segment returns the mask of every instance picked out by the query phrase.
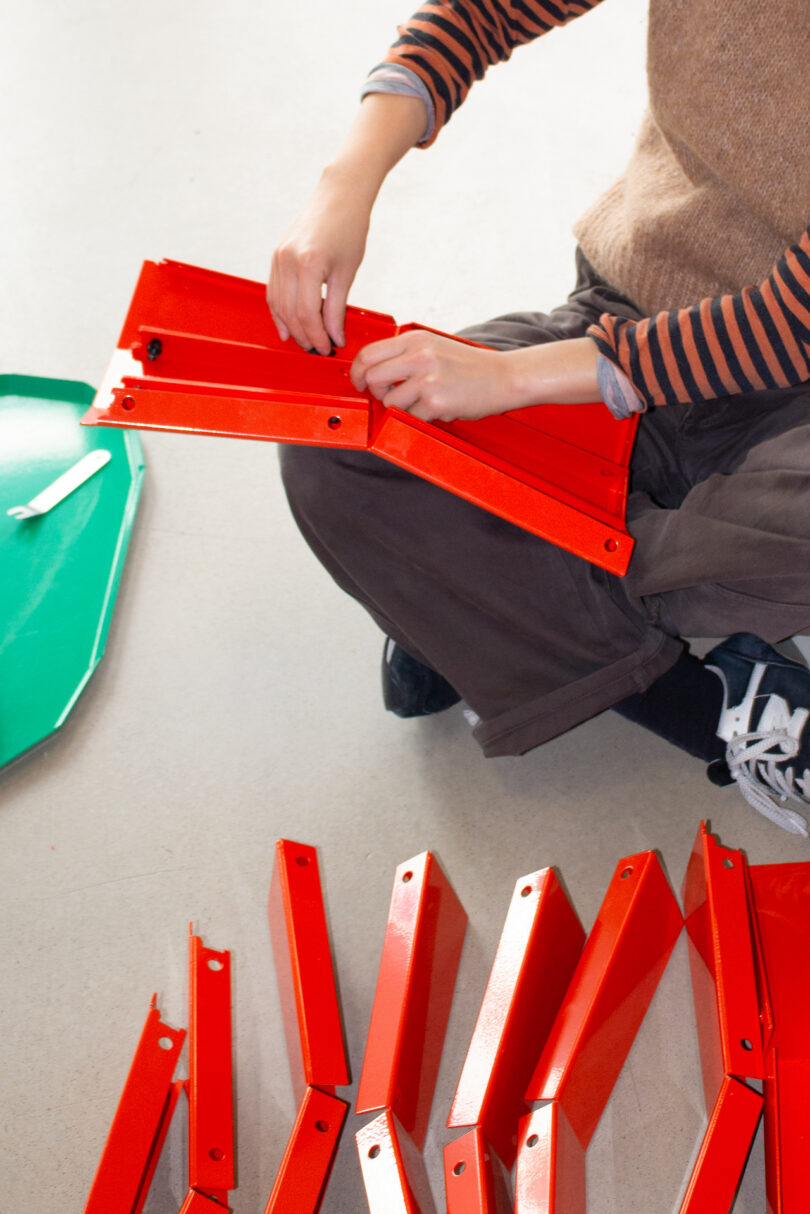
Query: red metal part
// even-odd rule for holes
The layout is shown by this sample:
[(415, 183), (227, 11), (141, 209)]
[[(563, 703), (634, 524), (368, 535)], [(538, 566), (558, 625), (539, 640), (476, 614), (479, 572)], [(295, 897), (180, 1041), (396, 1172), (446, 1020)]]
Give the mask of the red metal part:
[(659, 981), (682, 926), (682, 916), (655, 853), (645, 852), (620, 860), (583, 952), (561, 1009), (527, 1091), (528, 1100), (558, 1100), (583, 1147), (589, 1143)]
[(230, 952), (207, 949), (200, 938), (190, 933), (190, 1010), (189, 1033), (189, 1182), (191, 1190), (199, 1190), (227, 1207), (227, 1192), (234, 1188), (235, 1167), (231, 1038)]
[(512, 1205), (501, 1166), (493, 1149), (489, 1146), (480, 1127), (476, 1127), (444, 1147), (444, 1165), (447, 1214), (511, 1214)]
[(762, 1095), (738, 1080), (727, 1075), (722, 1081), (719, 1092), (710, 1113), (710, 1120), (682, 1202), (678, 1214), (728, 1214), (732, 1207), (762, 1111)]
[(144, 1176), (144, 1180), (140, 1196), (133, 1209), (131, 1214), (142, 1214), (149, 1192), (176, 1106), (180, 1096), (186, 1090), (186, 1081), (180, 1080), (174, 1082), (171, 1086), (168, 1098), (161, 1117), (148, 1166)]
[(328, 1087), (348, 1084), (349, 1078), (316, 849), (290, 840), (278, 840), (268, 906), (271, 936), (293, 1084), (299, 1106), (309, 1086)]
[(188, 1192), (179, 1214), (216, 1214), (216, 1211), (227, 1211), (229, 1207), (223, 1204), (215, 1198), (201, 1191), (192, 1189)]
[(364, 1113), (390, 1109), (420, 1150), (424, 1143), (466, 925), (467, 916), (439, 865), (428, 851), (400, 865), (396, 871), (355, 1112)]
[(421, 1154), (408, 1135), (390, 1111), (386, 1110), (382, 1115), (358, 1131), (355, 1137), (370, 1214), (437, 1214)]
[(142, 1209), (160, 1149), (177, 1099), (178, 1089), (172, 1082), (172, 1077), (185, 1037), (185, 1031), (172, 1028), (162, 1022), (153, 998), (85, 1207), (85, 1214), (137, 1214)]
[(447, 1123), (448, 1127), (479, 1126), (508, 1169), (515, 1163), (518, 1120), (530, 1111), (524, 1095), (583, 948), (585, 935), (578, 918), (553, 870), (547, 868), (520, 878), (516, 884), (480, 1010)]
[(616, 421), (600, 401), (575, 407), (547, 404), (473, 422), (424, 423), (399, 410), (386, 410), (370, 397), (356, 392), (349, 378), (349, 367), (360, 347), (421, 325), (398, 326), (390, 316), (349, 307), (346, 320), (347, 344), (330, 358), (319, 358), (279, 340), (266, 307), (264, 285), (173, 262), (144, 263), (114, 359), (85, 422), (94, 424), (170, 430), (369, 449), (463, 497), (618, 574), (625, 573), (634, 543), (624, 524), (629, 459), (638, 420)]
[(521, 1119), (515, 1181), (515, 1214), (586, 1214), (586, 1157), (585, 1148), (570, 1125), (559, 1102), (553, 1101)]
[(337, 1097), (311, 1087), (306, 1092), (293, 1129), (264, 1214), (316, 1214), (320, 1210), (349, 1106)]
[(810, 1090), (810, 863), (752, 866), (749, 872), (773, 1018), (773, 1034), (766, 1049), (764, 1094), (765, 1123), (766, 1181), (769, 1214), (802, 1214), (810, 1208), (810, 1120), (808, 1116), (808, 1094)]

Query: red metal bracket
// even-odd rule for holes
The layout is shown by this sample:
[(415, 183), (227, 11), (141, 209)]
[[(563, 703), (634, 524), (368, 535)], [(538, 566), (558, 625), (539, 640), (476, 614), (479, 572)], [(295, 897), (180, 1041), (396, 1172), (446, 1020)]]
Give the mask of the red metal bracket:
[(421, 1154), (411, 1139), (390, 1111), (386, 1110), (382, 1115), (358, 1131), (355, 1137), (370, 1214), (437, 1214)]
[(85, 423), (223, 435), (367, 449), (617, 574), (625, 573), (634, 543), (624, 524), (630, 456), (638, 418), (616, 421), (601, 402), (576, 406), (543, 405), (473, 422), (425, 423), (356, 392), (349, 378), (349, 367), (360, 347), (421, 325), (398, 326), (390, 316), (349, 307), (346, 319), (347, 345), (328, 359), (308, 355), (291, 342), (281, 343), (267, 311), (264, 285), (169, 261), (144, 263), (115, 356)]
[(215, 1198), (199, 1190), (190, 1189), (180, 1210), (180, 1214), (216, 1214), (216, 1211), (228, 1211), (228, 1206), (222, 1204)]
[(521, 1119), (515, 1181), (515, 1214), (586, 1214), (586, 1150), (570, 1125), (560, 1102), (554, 1101)]
[(190, 966), (189, 1077), (189, 1182), (191, 1190), (197, 1190), (227, 1206), (227, 1194), (235, 1185), (235, 1167), (231, 1038), (230, 953), (206, 948), (199, 937), (189, 934)]
[(488, 1144), (480, 1127), (476, 1127), (444, 1147), (444, 1167), (447, 1214), (512, 1214), (512, 1204), (500, 1163), (494, 1151)]
[(309, 1088), (300, 1107), (266, 1210), (264, 1214), (316, 1214), (320, 1210), (349, 1106), (343, 1101), (316, 1088)]
[(426, 852), (400, 865), (396, 870), (356, 1106), (357, 1114), (390, 1109), (420, 1150), (424, 1143), (467, 920), (465, 912), (434, 856)]
[(810, 865), (806, 862), (750, 867), (749, 874), (773, 1020), (773, 1033), (766, 1045), (764, 1086), (766, 1181), (769, 1214), (795, 1214), (810, 1209), (810, 1123), (808, 1119), (808, 1093), (810, 1089)]
[(325, 1088), (348, 1084), (349, 1078), (316, 849), (287, 840), (279, 840), (276, 845), (276, 855), (268, 905), (268, 914), (290, 1066), (296, 1098), (300, 1106), (310, 1085)]
[(174, 1029), (162, 1022), (154, 995), (119, 1102), (85, 1207), (85, 1214), (140, 1214), (182, 1085), (172, 1083), (172, 1076), (186, 1035), (184, 1030)]
[(681, 914), (659, 861), (652, 851), (627, 857), (619, 862), (526, 1095), (529, 1100), (558, 1100), (582, 1146), (587, 1148), (683, 925)]
[(516, 1154), (518, 1121), (530, 1111), (524, 1094), (570, 982), (584, 944), (584, 931), (554, 871), (547, 868), (520, 878), (516, 884), (480, 1010), (447, 1123), (448, 1127), (479, 1126), (508, 1169), (513, 1166)]

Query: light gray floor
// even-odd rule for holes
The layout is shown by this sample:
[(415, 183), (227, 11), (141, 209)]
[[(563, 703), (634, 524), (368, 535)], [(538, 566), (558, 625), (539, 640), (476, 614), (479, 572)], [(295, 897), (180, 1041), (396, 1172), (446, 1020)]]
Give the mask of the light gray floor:
[[(359, 1073), (394, 866), (428, 847), (437, 853), (471, 916), (427, 1155), (438, 1196), (443, 1125), (515, 879), (537, 867), (557, 866), (587, 927), (620, 856), (657, 847), (678, 889), (700, 818), (757, 864), (807, 858), (807, 846), (758, 818), (735, 792), (710, 787), (701, 766), (608, 713), (520, 760), (483, 761), (459, 709), (427, 722), (402, 723), (382, 713), (378, 689), (379, 636), (363, 614), (331, 585), (296, 534), (280, 491), (274, 448), (259, 443), (147, 435), (147, 483), (104, 661), (60, 735), (0, 775), (0, 917), (5, 958), (0, 1024), (3, 1161), (0, 1210), (56, 1214), (82, 1207), (152, 991), (170, 1022), (185, 1024), (186, 931), (190, 919), (209, 945), (233, 950), (239, 1146), (238, 1214), (263, 1210), (294, 1114), (264, 912), (275, 840), (284, 835), (319, 846), (354, 1075)], [(0, 370), (98, 382), (115, 343), (141, 260), (166, 256), (263, 279), (271, 252), (349, 121), (361, 79), (392, 38), (403, 0), (306, 0), (294, 5), (203, 0), (113, 5), (97, 0), (1, 0), (2, 174), (0, 193)], [(430, 154), (413, 154), (385, 188), (353, 301), (448, 330), (513, 307), (554, 306), (571, 285), (572, 219), (622, 165), (643, 103), (643, 1), (623, 0), (523, 51), (480, 86)], [(589, 1214), (672, 1212), (702, 1123), (701, 1092), (685, 948), (681, 940), (589, 1153)], [(148, 1213), (178, 1210), (185, 1188), (180, 1123), (173, 1128)], [(331, 1214), (365, 1208), (352, 1137), (347, 1133), (324, 1210)], [(762, 1165), (756, 1152), (734, 1211), (749, 1214), (763, 1209)]]

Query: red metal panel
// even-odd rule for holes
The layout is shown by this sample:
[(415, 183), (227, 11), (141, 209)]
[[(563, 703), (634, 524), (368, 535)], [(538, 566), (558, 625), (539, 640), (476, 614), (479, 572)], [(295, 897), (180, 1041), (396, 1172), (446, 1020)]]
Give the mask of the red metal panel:
[(169, 1128), (179, 1097), (186, 1087), (186, 1081), (180, 1080), (172, 1083), (167, 1101), (162, 1114), (153, 1146), (149, 1163), (145, 1175), (140, 1195), (133, 1209), (131, 1214), (142, 1214), (162, 1151)]
[(810, 1119), (807, 1112), (810, 1087), (810, 863), (752, 866), (749, 871), (773, 1017), (773, 1035), (766, 1054), (765, 1107), (766, 1179), (770, 1214), (802, 1214), (810, 1208)]
[(230, 953), (215, 951), (204, 946), (201, 939), (190, 934), (190, 1010), (189, 1033), (189, 1181), (191, 1189), (198, 1189), (227, 1205), (227, 1191), (234, 1187), (235, 1168), (231, 1039)]
[(411, 1139), (390, 1111), (386, 1110), (382, 1115), (356, 1133), (355, 1137), (370, 1214), (437, 1214), (421, 1155)]
[(524, 1095), (581, 953), (585, 934), (555, 873), (547, 868), (520, 878), (516, 884), (448, 1121), (448, 1127), (480, 1126), (506, 1166), (511, 1169), (515, 1160), (518, 1120), (530, 1111)]
[(311, 1086), (306, 1092), (294, 1126), (264, 1214), (316, 1214), (320, 1210), (349, 1106), (344, 1101)]
[(297, 1101), (301, 1104), (308, 1086), (328, 1087), (347, 1084), (349, 1077), (316, 849), (290, 840), (278, 840), (268, 906), (268, 914), (291, 1072)]
[[(145, 263), (119, 342), (119, 349), (85, 423), (129, 426), (370, 449), (459, 495), (618, 574), (625, 573), (634, 542), (624, 526), (629, 459), (638, 418), (617, 422), (600, 402), (575, 406), (543, 405), (476, 421), (429, 425), (398, 411), (386, 411), (354, 389), (348, 374), (357, 351), (369, 342), (422, 326), (397, 326), (390, 316), (349, 307), (346, 319), (347, 344), (330, 358), (319, 358), (279, 339), (266, 308), (264, 285), (172, 262)], [(125, 375), (117, 373), (123, 355), (129, 361)], [(372, 416), (378, 423), (372, 439), (368, 429)], [(143, 366), (133, 376), (134, 358)]]
[(725, 1077), (722, 1081), (697, 1160), (694, 1166), (687, 1189), (679, 1209), (679, 1214), (728, 1214), (732, 1207), (762, 1110), (762, 1096), (734, 1077)]
[[(718, 1075), (715, 1044), (708, 1047), (709, 1056), (704, 1061), (704, 1084), (707, 1088), (707, 1108), (711, 1108), (717, 1092), (717, 1080), (725, 1075), (763, 1079), (764, 1073), (761, 1032), (747, 887), (746, 860), (742, 852), (720, 846), (702, 822), (684, 881), (683, 897), (687, 931), (694, 949), (691, 953), (696, 989), (705, 981), (694, 973), (698, 955), (712, 977), (715, 993), (715, 1017), (718, 1023), (721, 1058)], [(708, 1031), (701, 1033), (701, 1042), (710, 1035), (697, 1001), (700, 1024)]]
[(426, 852), (400, 865), (396, 871), (361, 1077), (357, 1094), (356, 1113), (390, 1109), (419, 1148), (423, 1147), (467, 920), (466, 914), (432, 853)]
[(511, 1214), (512, 1205), (501, 1166), (495, 1152), (488, 1144), (480, 1127), (476, 1127), (444, 1147), (444, 1165), (447, 1214)]
[(586, 1158), (585, 1149), (569, 1123), (559, 1102), (552, 1102), (521, 1119), (515, 1181), (515, 1214), (586, 1214)]
[(583, 1147), (587, 1147), (653, 995), (682, 926), (682, 917), (659, 861), (652, 851), (621, 859), (586, 944), (569, 989), (526, 1095), (529, 1100), (559, 1100)]
[(142, 1207), (154, 1169), (156, 1142), (161, 1144), (176, 1097), (172, 1077), (185, 1037), (185, 1031), (174, 1029), (162, 1022), (153, 998), (85, 1207), (85, 1214), (132, 1214)]

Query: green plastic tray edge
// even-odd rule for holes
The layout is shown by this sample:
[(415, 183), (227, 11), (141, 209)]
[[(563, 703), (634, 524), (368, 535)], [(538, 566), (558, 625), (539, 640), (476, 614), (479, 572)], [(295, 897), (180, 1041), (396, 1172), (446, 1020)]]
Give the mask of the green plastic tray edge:
[[(121, 434), (132, 480), (124, 510), (99, 622), (87, 671), (55, 723), (52, 732), (60, 728), (71, 711), (103, 656), (118, 588), (121, 578), (145, 474), (145, 460), (141, 442), (137, 433), (126, 431)], [(96, 394), (95, 388), (83, 382), (13, 374), (0, 374), (0, 395), (17, 395), (66, 401), (81, 404), (91, 404)]]

